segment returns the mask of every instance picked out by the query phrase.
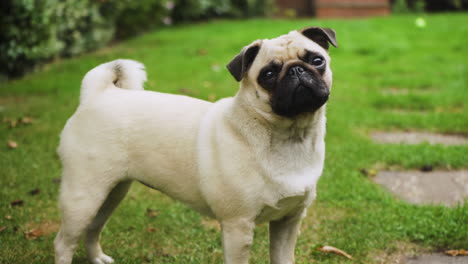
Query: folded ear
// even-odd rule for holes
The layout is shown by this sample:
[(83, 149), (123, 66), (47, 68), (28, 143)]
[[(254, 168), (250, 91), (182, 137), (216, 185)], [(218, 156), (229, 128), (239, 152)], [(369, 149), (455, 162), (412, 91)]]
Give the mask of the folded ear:
[(334, 30), (329, 28), (313, 27), (309, 27), (301, 30), (299, 32), (308, 38), (312, 40), (324, 48), (327, 49), (329, 48), (329, 43), (331, 43), (334, 47), (338, 47), (336, 39), (336, 34)]
[(235, 79), (240, 82), (248, 71), (259, 51), (261, 46), (261, 41), (255, 41), (255, 42), (246, 47), (227, 64), (227, 68)]

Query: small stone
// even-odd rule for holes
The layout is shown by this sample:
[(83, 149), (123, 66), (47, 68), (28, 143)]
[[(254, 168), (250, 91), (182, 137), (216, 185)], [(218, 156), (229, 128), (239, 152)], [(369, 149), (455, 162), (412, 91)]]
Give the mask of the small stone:
[(468, 138), (463, 135), (449, 134), (443, 134), (424, 132), (407, 132), (403, 131), (387, 132), (378, 131), (371, 134), (372, 139), (378, 143), (389, 144), (418, 144), (427, 143), (431, 144), (454, 145), (461, 145), (468, 144)]
[(468, 170), (461, 170), (447, 171), (437, 170), (425, 172), (418, 170), (412, 170), (410, 171), (379, 171), (378, 175), (373, 179), (377, 183), (383, 186), (397, 196), (413, 204), (439, 204), (449, 206), (455, 206), (463, 202), (468, 196)]

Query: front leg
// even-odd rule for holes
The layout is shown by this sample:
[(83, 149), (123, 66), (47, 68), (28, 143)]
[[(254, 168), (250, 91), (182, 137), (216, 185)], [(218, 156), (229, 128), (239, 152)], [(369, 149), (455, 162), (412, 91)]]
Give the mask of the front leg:
[(236, 219), (232, 219), (226, 220), (221, 221), (222, 235), (223, 248), (224, 254), (224, 264), (248, 264), (249, 255), (250, 247), (252, 244), (255, 225), (254, 221), (244, 218), (240, 218)]
[(270, 256), (271, 264), (294, 264), (294, 253), (297, 237), (299, 233), (300, 224), (302, 219), (306, 214), (306, 209), (303, 209), (295, 214), (281, 219), (276, 221), (271, 221), (269, 226), (270, 236)]

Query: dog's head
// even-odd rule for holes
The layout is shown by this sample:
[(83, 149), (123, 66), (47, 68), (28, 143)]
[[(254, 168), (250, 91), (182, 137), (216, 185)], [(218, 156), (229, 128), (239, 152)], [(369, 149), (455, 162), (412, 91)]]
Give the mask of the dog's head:
[(253, 100), (257, 102), (255, 107), (264, 108), (270, 108), (273, 113), (280, 116), (292, 118), (303, 113), (314, 112), (325, 104), (329, 97), (332, 80), (332, 73), (330, 67), (330, 58), (328, 54), (329, 43), (336, 47), (336, 39), (334, 30), (328, 28), (311, 27), (298, 31), (294, 31), (274, 39), (258, 40), (247, 46), (226, 66), (237, 81), (241, 82), (241, 89), (247, 90), (248, 96)]

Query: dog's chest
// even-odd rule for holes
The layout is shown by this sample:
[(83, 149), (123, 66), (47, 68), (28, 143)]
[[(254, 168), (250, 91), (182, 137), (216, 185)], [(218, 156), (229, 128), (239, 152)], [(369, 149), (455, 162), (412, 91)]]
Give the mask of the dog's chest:
[(301, 212), (310, 205), (316, 195), (316, 184), (322, 172), (323, 166), (323, 151), (308, 151), (303, 148), (298, 147), (294, 148), (290, 146), (287, 151), (283, 150), (274, 154), (272, 158), (268, 159), (264, 164), (265, 171), (269, 172), (264, 186), (262, 199), (263, 203), (256, 218), (256, 223), (278, 220), (286, 216), (293, 215)]
[(294, 215), (303, 211), (310, 203), (313, 199), (314, 195), (312, 195), (310, 191), (306, 191), (304, 194), (300, 195), (285, 197), (280, 199), (274, 204), (265, 204), (256, 218), (255, 221), (259, 223), (278, 220), (286, 216), (290, 215)]

